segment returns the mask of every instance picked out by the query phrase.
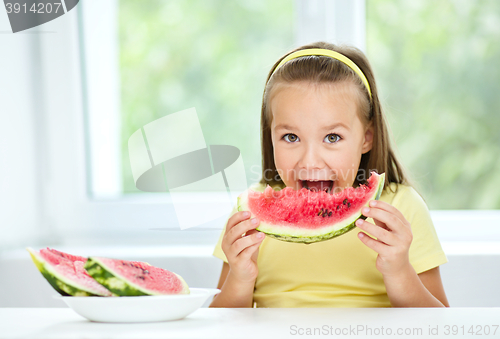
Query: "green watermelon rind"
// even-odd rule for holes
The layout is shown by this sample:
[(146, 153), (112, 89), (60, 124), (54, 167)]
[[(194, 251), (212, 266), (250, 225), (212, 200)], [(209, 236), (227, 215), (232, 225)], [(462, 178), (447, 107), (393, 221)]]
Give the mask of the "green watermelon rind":
[[(159, 295), (165, 295), (155, 291), (149, 290), (135, 284), (107, 266), (97, 257), (89, 257), (84, 267), (87, 271), (95, 280), (113, 293), (120, 296), (136, 296)], [(173, 272), (172, 272), (180, 279), (183, 285), (183, 290), (178, 294), (190, 294), (189, 287), (182, 277)]]
[(35, 265), (43, 276), (55, 290), (59, 293), (64, 296), (106, 296), (97, 291), (92, 290), (85, 286), (80, 285), (76, 282), (68, 279), (64, 276), (54, 270), (51, 265), (46, 262), (40, 255), (38, 252), (29, 247), (25, 249), (30, 253), (30, 255)]
[[(356, 227), (355, 222), (359, 219), (367, 220), (367, 217), (362, 214), (361, 210), (364, 206), (368, 206), (370, 201), (379, 199), (383, 191), (385, 179), (385, 172), (379, 175), (377, 186), (378, 185), (377, 189), (374, 194), (370, 197), (365, 205), (359, 208), (359, 212), (354, 214), (338, 223), (331, 226), (331, 232), (326, 231), (329, 227), (325, 227), (310, 232), (310, 235), (304, 235), (304, 230), (297, 228), (297, 233), (293, 234), (293, 230), (289, 229), (287, 235), (283, 231), (277, 234), (276, 229), (273, 225), (261, 221), (256, 230), (264, 233), (268, 236), (275, 239), (288, 242), (308, 244), (328, 240), (337, 237), (348, 232)], [(247, 200), (247, 191), (237, 199), (238, 205), (238, 211), (249, 211)], [(250, 218), (254, 217), (253, 212)]]

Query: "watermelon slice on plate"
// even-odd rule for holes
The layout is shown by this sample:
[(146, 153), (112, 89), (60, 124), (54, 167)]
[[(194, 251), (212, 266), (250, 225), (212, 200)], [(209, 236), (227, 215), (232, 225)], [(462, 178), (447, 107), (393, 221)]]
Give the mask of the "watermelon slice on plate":
[(270, 237), (283, 241), (307, 244), (327, 240), (344, 234), (355, 227), (355, 221), (360, 218), (367, 219), (361, 212), (361, 208), (368, 206), (369, 201), (379, 199), (384, 187), (385, 173), (379, 174), (372, 172), (367, 183), (356, 188), (350, 187), (334, 194), (323, 191), (311, 191), (306, 188), (295, 190), (291, 187), (287, 187), (279, 191), (275, 191), (268, 185), (263, 192), (257, 192), (249, 189), (240, 195), (238, 199), (238, 211), (250, 211), (251, 217), (256, 217), (260, 220), (260, 224), (256, 229), (266, 234)]
[(90, 275), (98, 282), (117, 295), (122, 296), (161, 295), (182, 294), (190, 294), (189, 287), (182, 277), (174, 273), (161, 268), (155, 267), (144, 262), (122, 260), (99, 257), (90, 257), (86, 263), (85, 268)]
[(51, 286), (63, 296), (114, 296), (111, 292), (92, 278), (83, 267), (88, 258), (73, 255), (58, 251), (54, 249), (47, 248), (36, 251), (31, 248), (27, 248), (36, 266)]

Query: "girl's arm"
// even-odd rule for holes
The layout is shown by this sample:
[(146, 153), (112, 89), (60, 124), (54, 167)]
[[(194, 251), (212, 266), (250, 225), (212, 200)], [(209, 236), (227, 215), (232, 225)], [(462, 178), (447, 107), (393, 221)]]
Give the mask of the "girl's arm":
[(432, 295), (438, 299), (446, 307), (450, 307), (449, 303), (446, 296), (441, 278), (439, 266), (419, 274), (418, 275), (421, 281), (428, 291), (432, 293)]
[[(449, 306), (441, 281), (438, 267), (417, 275), (413, 267), (410, 265), (395, 275), (384, 275), (384, 282), (392, 307), (449, 307)], [(432, 288), (434, 295), (430, 292)], [(441, 297), (438, 300), (437, 296)]]
[(231, 307), (235, 308), (240, 307), (252, 307), (254, 283), (243, 283), (239, 282), (231, 275), (229, 265), (228, 263), (224, 262), (219, 281), (218, 288), (222, 291), (217, 295), (216, 295), (209, 307)]
[(363, 230), (375, 236), (377, 241), (361, 231), (358, 235), (361, 241), (367, 246), (377, 252), (376, 268), (382, 273), (388, 296), (393, 307), (449, 307), (440, 278), (439, 271), (435, 269), (417, 275), (409, 261), (409, 250), (413, 237), (410, 224), (399, 210), (393, 206), (382, 201), (370, 201), (370, 208), (364, 208), (362, 212), (365, 216), (370, 217), (374, 220), (375, 225), (361, 219), (357, 220), (356, 225)]

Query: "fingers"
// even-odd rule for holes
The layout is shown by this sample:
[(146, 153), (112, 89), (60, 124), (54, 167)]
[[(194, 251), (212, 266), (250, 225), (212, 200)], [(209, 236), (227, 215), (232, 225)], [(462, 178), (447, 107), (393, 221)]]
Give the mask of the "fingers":
[[(246, 213), (242, 211), (234, 214), (228, 221), (226, 229), (221, 246), (227, 257), (235, 258), (244, 250), (249, 247), (260, 244), (265, 237), (265, 234), (254, 229), (259, 226), (259, 220), (255, 218), (247, 219), (250, 217), (244, 214)], [(252, 253), (256, 251), (249, 251)]]
[(401, 219), (391, 212), (383, 209), (378, 208), (378, 204), (376, 208), (368, 208), (366, 207), (362, 209), (362, 214), (367, 217), (369, 217), (373, 219), (383, 223), (391, 230), (399, 234), (407, 231), (406, 226)]
[(249, 235), (260, 232), (255, 229), (251, 229), (251, 230), (246, 231), (245, 235)]
[(222, 240), (221, 247), (225, 254), (228, 256), (228, 252), (231, 246), (235, 239), (230, 236), (234, 233), (233, 229), (234, 227), (250, 217), (250, 213), (245, 211), (241, 211), (232, 215), (228, 220), (226, 226), (224, 235)]
[(246, 248), (242, 251), (240, 252), (239, 257), (243, 260), (249, 260), (252, 256), (253, 254), (259, 250), (259, 247), (265, 237), (263, 237), (260, 241)]
[[(373, 224), (366, 221), (357, 220), (356, 225), (360, 228), (376, 237), (378, 240), (361, 238), (366, 245), (376, 246), (380, 249), (387, 245), (394, 247), (392, 248), (408, 249), (411, 244), (413, 237), (410, 223), (406, 220), (402, 214), (398, 209), (391, 205), (381, 201), (371, 201), (370, 206), (376, 205), (370, 208), (366, 207), (361, 210), (364, 216), (372, 218), (376, 225)], [(379, 246), (374, 242), (379, 241)]]
[(365, 245), (372, 249), (376, 252), (380, 254), (380, 253), (384, 253), (384, 251), (387, 247), (387, 245), (381, 242), (370, 237), (370, 236), (363, 232), (358, 232), (358, 236)]
[(395, 207), (383, 201), (379, 201), (373, 200), (369, 203), (370, 207), (376, 207), (376, 209), (384, 210), (385, 211), (395, 216), (406, 226), (410, 227), (409, 223), (401, 212)]
[(228, 219), (226, 227), (225, 234), (226, 234), (236, 225), (242, 221), (248, 219), (250, 216), (250, 212), (246, 211), (241, 211), (234, 214)]
[(373, 224), (362, 219), (358, 219), (356, 222), (356, 226), (366, 232), (367, 232), (375, 237), (380, 241), (388, 245), (392, 245), (395, 244), (395, 238), (394, 234), (380, 227)]
[(234, 226), (228, 231), (227, 236), (227, 241), (231, 244), (232, 244), (239, 239), (245, 234), (249, 234), (248, 232), (255, 229), (259, 224), (259, 220), (255, 218), (253, 218), (249, 220), (245, 220)]
[[(238, 256), (242, 254), (242, 252), (243, 252), (252, 247), (258, 247), (262, 241), (265, 237), (265, 234), (261, 232), (256, 232), (256, 233), (243, 237), (235, 241), (232, 247), (234, 251), (232, 255)], [(250, 251), (250, 256), (248, 256), (248, 258), (250, 257), (253, 252), (254, 251)], [(247, 258), (245, 254), (242, 258)]]

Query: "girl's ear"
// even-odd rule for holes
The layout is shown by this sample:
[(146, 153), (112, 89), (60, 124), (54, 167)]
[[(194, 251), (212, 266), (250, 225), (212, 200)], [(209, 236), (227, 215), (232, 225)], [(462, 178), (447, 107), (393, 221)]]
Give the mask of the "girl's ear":
[(372, 149), (374, 132), (373, 124), (374, 123), (370, 122), (369, 126), (366, 128), (364, 136), (364, 142), (362, 148), (362, 154), (364, 154), (371, 150)]

